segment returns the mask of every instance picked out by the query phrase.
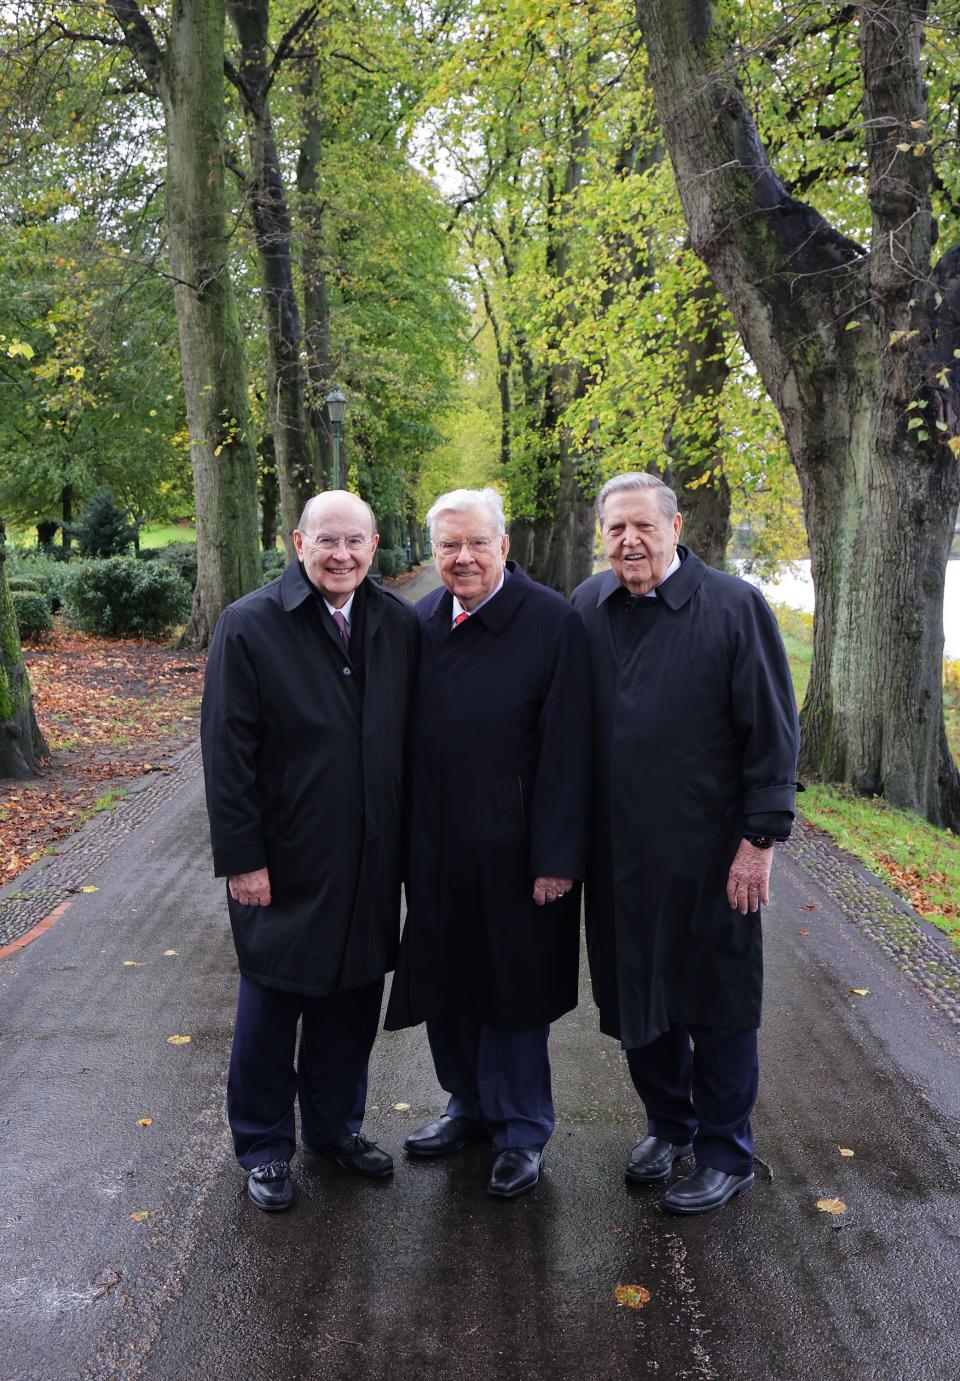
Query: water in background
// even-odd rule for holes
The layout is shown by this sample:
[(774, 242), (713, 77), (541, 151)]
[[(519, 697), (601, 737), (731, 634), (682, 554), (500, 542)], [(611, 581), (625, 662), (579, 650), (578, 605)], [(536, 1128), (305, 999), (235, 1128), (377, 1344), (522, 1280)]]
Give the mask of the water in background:
[[(793, 563), (777, 582), (763, 581), (753, 576), (745, 576), (750, 582), (758, 586), (770, 602), (783, 604), (791, 608), (812, 612), (814, 607), (814, 597), (809, 560)], [(946, 572), (944, 603), (944, 632), (945, 638), (944, 657), (951, 660), (960, 658), (960, 561), (948, 561)]]

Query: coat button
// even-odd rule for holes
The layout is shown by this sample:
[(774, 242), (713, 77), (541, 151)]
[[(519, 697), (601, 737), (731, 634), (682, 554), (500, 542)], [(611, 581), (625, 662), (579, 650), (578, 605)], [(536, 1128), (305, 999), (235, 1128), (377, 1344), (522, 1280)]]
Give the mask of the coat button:
[(342, 674), (345, 676), (351, 676), (351, 667), (344, 666), (342, 669)]

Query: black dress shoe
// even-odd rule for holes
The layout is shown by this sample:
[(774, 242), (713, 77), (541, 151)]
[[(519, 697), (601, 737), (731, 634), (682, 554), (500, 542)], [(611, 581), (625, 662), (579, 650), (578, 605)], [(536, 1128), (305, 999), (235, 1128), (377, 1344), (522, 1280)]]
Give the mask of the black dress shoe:
[(486, 1135), (482, 1123), (469, 1119), (444, 1115), (422, 1126), (406, 1137), (403, 1147), (412, 1155), (424, 1157), (436, 1157), (456, 1152), (464, 1148), (470, 1141), (484, 1139)]
[(625, 1170), (625, 1175), (628, 1180), (639, 1183), (655, 1183), (669, 1178), (674, 1162), (685, 1157), (692, 1155), (693, 1149), (691, 1144), (682, 1146), (654, 1136), (649, 1136), (634, 1147), (630, 1154)]
[(294, 1201), (294, 1194), (289, 1163), (285, 1160), (280, 1159), (255, 1167), (249, 1172), (247, 1188), (248, 1196), (257, 1207), (265, 1211), (279, 1211), (291, 1207)]
[(498, 1197), (512, 1198), (534, 1187), (538, 1180), (543, 1153), (539, 1150), (524, 1148), (508, 1148), (499, 1152), (494, 1162), (487, 1188), (490, 1194)]
[(707, 1213), (720, 1208), (736, 1195), (752, 1188), (754, 1181), (753, 1171), (743, 1175), (730, 1174), (707, 1166), (699, 1166), (692, 1174), (676, 1181), (660, 1200), (661, 1207), (670, 1213), (687, 1215)]
[(335, 1142), (314, 1148), (303, 1144), (305, 1155), (331, 1160), (343, 1168), (365, 1177), (378, 1178), (391, 1174), (395, 1168), (392, 1156), (360, 1133), (346, 1135)]

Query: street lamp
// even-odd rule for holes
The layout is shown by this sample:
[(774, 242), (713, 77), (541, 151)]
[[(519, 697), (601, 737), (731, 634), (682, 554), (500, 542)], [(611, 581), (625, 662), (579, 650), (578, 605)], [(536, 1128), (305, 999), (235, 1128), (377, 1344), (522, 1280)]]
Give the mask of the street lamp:
[(339, 387), (335, 386), (325, 398), (325, 406), (330, 426), (333, 443), (333, 468), (332, 472), (333, 488), (338, 490), (341, 486), (340, 463), (340, 450), (342, 426), (348, 400)]

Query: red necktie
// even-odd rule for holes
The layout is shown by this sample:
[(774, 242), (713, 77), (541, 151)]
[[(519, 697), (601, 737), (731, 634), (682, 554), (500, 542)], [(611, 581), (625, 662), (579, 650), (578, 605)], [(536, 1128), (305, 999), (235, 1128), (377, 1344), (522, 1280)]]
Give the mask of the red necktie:
[(453, 626), (456, 627), (466, 620), (470, 615), (466, 612), (462, 612), (456, 616), (453, 622)]
[(345, 648), (349, 650), (349, 635), (345, 618), (341, 610), (338, 609), (333, 611), (333, 619), (336, 624)]

